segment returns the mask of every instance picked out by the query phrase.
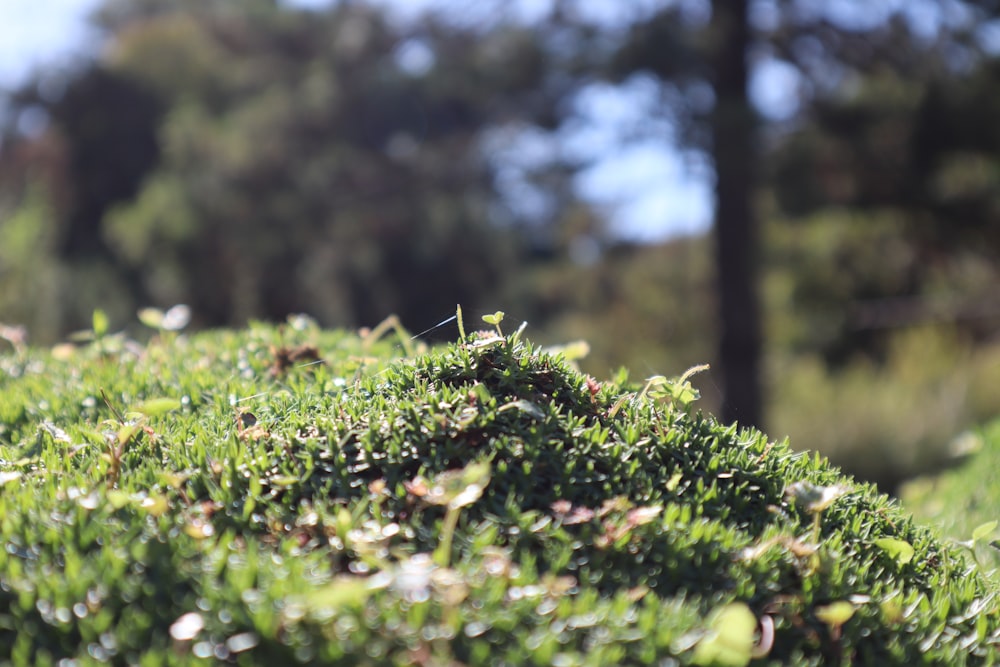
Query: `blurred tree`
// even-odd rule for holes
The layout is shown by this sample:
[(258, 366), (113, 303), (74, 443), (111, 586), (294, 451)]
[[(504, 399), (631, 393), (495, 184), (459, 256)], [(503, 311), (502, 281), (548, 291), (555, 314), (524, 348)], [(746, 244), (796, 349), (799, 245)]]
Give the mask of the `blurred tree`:
[[(1000, 142), (993, 119), (1000, 108), (995, 41), (988, 32), (997, 26), (999, 8), (990, 3), (954, 2), (947, 13), (934, 1), (894, 9), (886, 20), (846, 29), (815, 13), (793, 26), (786, 19), (768, 35), (776, 55), (809, 75), (809, 94), (800, 112), (774, 136), (766, 174), (776, 205), (773, 213), (798, 227), (839, 225), (838, 252), (796, 257), (785, 255), (781, 261), (803, 278), (791, 295), (802, 316), (827, 330), (811, 342), (835, 367), (860, 354), (882, 359), (896, 328), (929, 322), (949, 320), (974, 337), (995, 336), (1000, 326), (1000, 303), (994, 295), (1000, 232), (994, 221), (1000, 206), (996, 187), (1000, 164)], [(776, 229), (775, 250), (789, 234)], [(837, 270), (836, 280), (819, 278), (820, 272)]]
[(762, 425), (762, 403), (760, 376), (761, 330), (758, 291), (757, 222), (753, 204), (755, 185), (754, 176), (758, 162), (756, 116), (748, 96), (748, 59), (752, 41), (748, 0), (714, 0), (712, 7), (710, 59), (715, 96), (715, 104), (711, 118), (712, 143), (711, 150), (716, 177), (715, 188), (716, 271), (718, 278), (720, 337), (718, 357), (722, 365), (723, 397), (720, 416), (727, 421), (739, 420), (746, 425)]
[[(474, 151), (481, 132), (494, 118), (492, 105), (499, 89), (509, 96), (533, 84), (532, 44), (498, 34), (477, 43), (470, 34), (431, 23), (399, 30), (363, 3), (340, 3), (324, 13), (294, 12), (263, 1), (248, 11), (221, 4), (214, 9), (156, 14), (155, 18), (118, 18), (111, 63), (157, 90), (171, 108), (160, 131), (165, 159), (134, 203), (117, 211), (107, 222), (107, 237), (133, 266), (150, 263), (145, 289), (158, 301), (188, 300), (207, 323), (237, 323), (256, 316), (274, 317), (301, 310), (335, 323), (374, 323), (393, 311), (407, 322), (426, 322), (452, 310), (456, 301), (475, 307), (489, 297), (505, 263), (512, 260), (512, 246), (489, 221), (488, 208), (494, 197), (491, 172)], [(514, 59), (527, 67), (500, 71), (496, 60)], [(468, 48), (459, 66), (448, 55)], [(160, 256), (159, 247), (171, 248), (172, 256)], [(164, 72), (163, 62), (180, 63)]]
[(598, 71), (615, 81), (624, 82), (642, 75), (655, 77), (663, 104), (660, 112), (669, 122), (671, 136), (662, 137), (681, 150), (699, 152), (710, 157), (715, 173), (714, 269), (717, 293), (716, 359), (721, 369), (722, 393), (721, 418), (753, 426), (762, 422), (762, 401), (759, 366), (761, 350), (761, 319), (758, 294), (757, 222), (753, 203), (758, 160), (757, 117), (748, 95), (749, 61), (755, 38), (750, 21), (750, 0), (719, 0), (706, 13), (702, 3), (680, 1), (656, 3), (646, 15), (638, 14), (621, 40), (612, 43), (605, 65)]
[(504, 128), (553, 117), (559, 94), (547, 91), (548, 64), (536, 31), (503, 22), (486, 33), (428, 17), (403, 25), (364, 2), (335, 3), (323, 11), (295, 10), (267, 0), (240, 3), (176, 0), (108, 1), (96, 16), (108, 35), (104, 58), (71, 78), (66, 93), (53, 99), (27, 90), (20, 101), (46, 109), (52, 135), (60, 136), (68, 156), (65, 180), (71, 185), (67, 210), (58, 212), (59, 256), (112, 265), (120, 282), (135, 288), (116, 297), (130, 304), (189, 302), (200, 325), (240, 324), (253, 317), (281, 318), (289, 312), (306, 311), (333, 325), (371, 324), (394, 312), (413, 327), (439, 319), (461, 301), (470, 310), (494, 305), (506, 272), (517, 272), (520, 216), (503, 203), (498, 166), (489, 156), (488, 144)]
[[(767, 252), (800, 279), (790, 294), (807, 324), (801, 327), (835, 364), (860, 351), (877, 354), (888, 348), (876, 329), (902, 316), (906, 320), (942, 317), (941, 304), (897, 300), (924, 297), (962, 274), (968, 283), (992, 274), (973, 256), (979, 243), (995, 248), (991, 218), (995, 156), (989, 157), (994, 129), (983, 122), (994, 108), (988, 52), (999, 9), (992, 3), (923, 1), (876, 8), (859, 1), (824, 4), (804, 0), (715, 2), (708, 13), (702, 1), (647, 2), (623, 21), (628, 30), (616, 32), (582, 20), (576, 43), (584, 45), (581, 70), (627, 84), (638, 76), (652, 76), (659, 86), (663, 116), (670, 120), (673, 146), (711, 155), (716, 177), (715, 271), (719, 287), (719, 350), (725, 391), (723, 417), (759, 423), (761, 402), (758, 363), (761, 339), (756, 290), (758, 204), (776, 202), (778, 206), (759, 210), (785, 220), (822, 210), (849, 207), (864, 215), (841, 215), (842, 234), (826, 237), (836, 248), (797, 243), (794, 255), (779, 241)], [(751, 64), (760, 72), (782, 70), (796, 85), (786, 118), (769, 118), (762, 135), (749, 94)], [(994, 302), (976, 305), (979, 293), (959, 313), (1000, 312)], [(572, 22), (574, 3), (564, 2), (561, 18)]]

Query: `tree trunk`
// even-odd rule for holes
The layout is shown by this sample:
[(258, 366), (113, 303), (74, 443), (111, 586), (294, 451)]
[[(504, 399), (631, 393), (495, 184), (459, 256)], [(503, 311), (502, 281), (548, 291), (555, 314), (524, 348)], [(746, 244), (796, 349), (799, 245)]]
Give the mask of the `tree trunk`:
[(713, 0), (712, 31), (712, 63), (716, 104), (711, 121), (713, 142), (712, 153), (716, 174), (715, 258), (717, 269), (720, 337), (718, 355), (722, 373), (723, 397), (721, 416), (724, 421), (737, 421), (746, 426), (762, 424), (762, 407), (759, 369), (761, 345), (760, 318), (757, 290), (757, 227), (753, 209), (753, 176), (756, 165), (756, 119), (747, 94), (747, 54), (751, 39), (748, 17), (748, 0)]

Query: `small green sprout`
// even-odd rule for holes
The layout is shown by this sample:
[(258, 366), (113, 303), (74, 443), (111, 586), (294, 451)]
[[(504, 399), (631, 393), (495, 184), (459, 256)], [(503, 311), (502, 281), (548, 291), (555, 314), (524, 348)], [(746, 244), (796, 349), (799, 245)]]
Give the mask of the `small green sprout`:
[(813, 542), (818, 544), (821, 536), (821, 514), (839, 498), (849, 492), (849, 487), (839, 484), (824, 486), (818, 485), (805, 481), (799, 481), (788, 486), (783, 494), (796, 505), (813, 517), (812, 538)]
[(71, 341), (83, 343), (91, 343), (98, 352), (103, 356), (110, 354), (120, 342), (121, 334), (110, 335), (110, 321), (105, 311), (96, 308), (91, 315), (91, 329), (73, 332), (69, 337)]
[(92, 316), (92, 329), (95, 339), (99, 340), (107, 334), (109, 327), (109, 320), (105, 312), (100, 309), (94, 309)]
[(184, 329), (189, 324), (191, 317), (191, 310), (186, 304), (177, 304), (165, 311), (155, 308), (149, 307), (141, 309), (136, 313), (141, 323), (148, 327), (156, 330), (161, 340)]
[(147, 425), (148, 418), (160, 416), (181, 407), (181, 403), (178, 399), (166, 398), (152, 399), (138, 405), (134, 409), (123, 414), (115, 407), (103, 389), (100, 392), (102, 399), (114, 416), (113, 420), (105, 422), (116, 430), (107, 436), (108, 451), (103, 455), (109, 464), (106, 481), (109, 488), (115, 488), (119, 481), (122, 459), (130, 444), (143, 432), (153, 436), (153, 431)]
[(829, 627), (832, 638), (836, 641), (840, 640), (843, 625), (852, 618), (856, 610), (855, 606), (850, 602), (841, 600), (817, 608), (815, 612), (816, 617)]
[[(957, 541), (958, 545), (968, 550), (974, 560), (981, 570), (985, 572), (987, 568), (980, 559), (978, 551), (978, 546), (986, 541), (997, 529), (1000, 524), (997, 520), (992, 520), (978, 526), (974, 529), (970, 540), (964, 541)], [(998, 548), (996, 540), (988, 543), (995, 548)]]
[(640, 400), (647, 395), (656, 400), (662, 400), (669, 401), (685, 410), (689, 409), (691, 404), (700, 398), (700, 392), (690, 384), (691, 377), (710, 368), (708, 364), (692, 366), (679, 377), (669, 379), (662, 375), (656, 375), (649, 378), (636, 399)]
[(450, 561), (452, 541), (457, 525), (461, 508), (470, 505), (478, 500), (491, 479), (491, 467), (489, 462), (472, 462), (462, 469), (443, 472), (430, 482), (419, 476), (405, 486), (410, 493), (422, 499), (429, 504), (443, 506), (447, 508), (441, 532), (441, 540), (433, 556), (434, 563), (442, 567), (447, 567)]
[(459, 331), (460, 341), (464, 343), (466, 339), (466, 334), (464, 326), (464, 320), (461, 305), (457, 303), (456, 308), (456, 316), (458, 329)]
[(503, 338), (503, 333), (500, 325), (504, 318), (505, 314), (504, 312), (499, 310), (494, 313), (489, 315), (483, 315), (482, 319), (485, 323), (493, 325), (495, 328), (499, 337)]

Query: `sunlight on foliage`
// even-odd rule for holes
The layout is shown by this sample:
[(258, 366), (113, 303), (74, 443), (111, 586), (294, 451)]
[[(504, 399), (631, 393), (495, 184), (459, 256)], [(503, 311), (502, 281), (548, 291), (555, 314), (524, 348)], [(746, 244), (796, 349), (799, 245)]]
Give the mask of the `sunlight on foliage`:
[[(983, 660), (1000, 646), (1000, 617), (984, 576), (963, 557), (963, 547), (939, 541), (886, 497), (843, 476), (819, 457), (799, 454), (756, 431), (723, 425), (691, 408), (687, 374), (638, 386), (586, 376), (519, 337), (490, 332), (411, 356), (419, 342), (390, 318), (378, 332), (325, 331), (298, 317), (297, 325), (153, 337), (145, 346), (108, 331), (61, 353), (29, 348), (0, 356), (0, 541), (0, 654), (15, 665), (91, 659), (151, 664), (218, 658), (253, 665), (292, 663), (485, 664), (745, 665), (754, 660), (819, 666), (845, 654), (867, 664), (907, 665), (923, 659), (951, 665), (959, 655)], [(972, 532), (976, 543), (990, 540), (996, 527), (982, 521)]]

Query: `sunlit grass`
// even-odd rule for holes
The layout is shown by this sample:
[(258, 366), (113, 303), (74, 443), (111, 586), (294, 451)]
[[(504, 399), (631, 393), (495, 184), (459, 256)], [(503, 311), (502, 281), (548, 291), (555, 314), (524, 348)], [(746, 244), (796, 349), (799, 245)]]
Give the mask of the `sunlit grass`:
[(144, 347), (110, 332), (99, 317), (85, 345), (49, 350), (17, 348), (0, 359), (0, 662), (23, 665), (71, 660), (177, 665), (198, 658), (253, 664), (650, 664), (673, 659), (679, 664), (743, 665), (754, 659), (781, 664), (987, 664), (1000, 641), (998, 611), (987, 584), (958, 549), (940, 541), (869, 485), (857, 484), (819, 458), (696, 413), (689, 378), (657, 376), (637, 387), (585, 376), (524, 340), (522, 329), (504, 337), (500, 312), (487, 316), (490, 332), (465, 331), (474, 319), (465, 317), (460, 342), (429, 351), (394, 322), (361, 336), (319, 329), (304, 317), (283, 326), (190, 335), (162, 332)]
[(940, 470), (956, 462), (951, 442), (961, 432), (1000, 414), (1000, 396), (995, 389), (995, 380), (1000, 372), (1000, 347), (980, 346), (972, 348), (951, 337), (946, 330), (931, 327), (898, 333), (884, 363), (878, 364), (860, 359), (837, 371), (829, 371), (818, 358), (772, 359), (769, 386), (769, 428), (775, 436), (789, 435), (794, 447), (818, 451), (859, 477), (879, 481), (887, 491), (911, 477)]
[(986, 426), (968, 431), (955, 442), (963, 457), (959, 466), (937, 475), (924, 477), (910, 481), (901, 488), (901, 497), (906, 507), (930, 525), (937, 526), (943, 535), (972, 549), (988, 570), (1000, 569), (1000, 533), (996, 523), (1000, 518), (1000, 421), (994, 421)]

